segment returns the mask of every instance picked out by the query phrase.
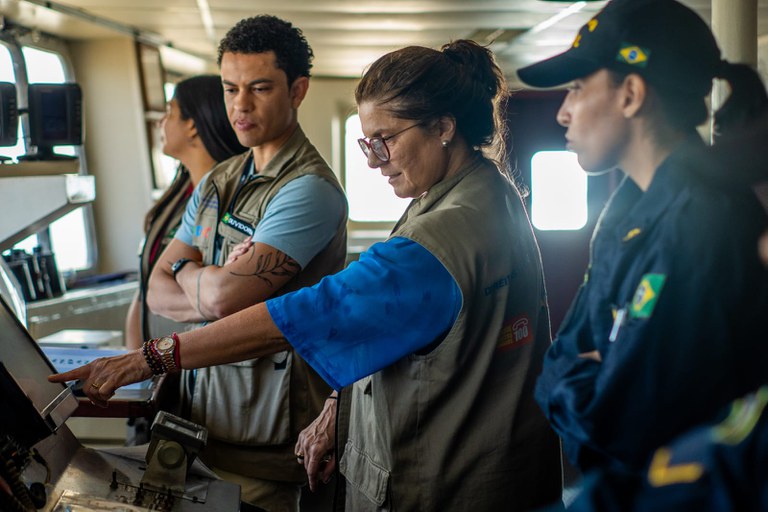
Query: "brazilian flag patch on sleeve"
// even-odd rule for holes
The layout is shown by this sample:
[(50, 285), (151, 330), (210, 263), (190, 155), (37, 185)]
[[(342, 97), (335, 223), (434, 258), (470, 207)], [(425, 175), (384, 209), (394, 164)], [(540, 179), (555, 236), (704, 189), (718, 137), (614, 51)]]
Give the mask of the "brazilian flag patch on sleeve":
[(647, 319), (651, 317), (666, 279), (666, 275), (662, 274), (649, 274), (644, 275), (634, 294), (630, 308), (630, 317), (633, 318)]

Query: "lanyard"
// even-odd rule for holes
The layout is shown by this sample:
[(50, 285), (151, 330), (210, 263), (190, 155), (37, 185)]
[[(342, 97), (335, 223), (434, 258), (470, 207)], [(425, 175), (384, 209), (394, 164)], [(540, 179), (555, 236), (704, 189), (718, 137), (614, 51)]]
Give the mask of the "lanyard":
[(232, 215), (240, 192), (244, 185), (257, 176), (252, 156), (250, 154), (249, 156), (244, 164), (237, 188), (226, 210), (217, 223), (216, 228), (216, 232), (214, 240), (214, 256), (213, 261), (217, 262), (221, 251), (221, 247), (223, 243), (223, 236), (219, 234), (218, 225), (225, 214)]

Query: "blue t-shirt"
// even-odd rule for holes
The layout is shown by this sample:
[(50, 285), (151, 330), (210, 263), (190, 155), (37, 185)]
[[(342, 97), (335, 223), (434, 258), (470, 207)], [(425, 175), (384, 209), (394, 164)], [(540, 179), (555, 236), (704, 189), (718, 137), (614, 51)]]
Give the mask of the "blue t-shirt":
[[(336, 233), (339, 224), (344, 221), (344, 208), (345, 200), (342, 193), (330, 183), (322, 178), (312, 175), (307, 175), (292, 180), (280, 189), (267, 207), (264, 217), (258, 224), (252, 237), (253, 241), (270, 245), (291, 257), (303, 268), (326, 246)], [(205, 180), (201, 180), (195, 189), (188, 203), (180, 226), (176, 233), (175, 238), (192, 247), (196, 215), (201, 199), (201, 188)], [(214, 261), (218, 261), (218, 254), (214, 254)]]
[(272, 319), (291, 345), (333, 388), (338, 389), (384, 368), (402, 358), (425, 348), (446, 334), (455, 322), (462, 305), (461, 291), (452, 276), (436, 257), (419, 244), (408, 239), (396, 237), (384, 242), (375, 244), (341, 272), (325, 278), (315, 285), (266, 301)]

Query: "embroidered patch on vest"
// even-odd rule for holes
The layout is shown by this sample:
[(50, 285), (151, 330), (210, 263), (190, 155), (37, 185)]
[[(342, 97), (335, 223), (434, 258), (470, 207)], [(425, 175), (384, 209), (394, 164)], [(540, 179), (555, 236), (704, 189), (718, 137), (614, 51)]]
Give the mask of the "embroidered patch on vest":
[(203, 228), (203, 226), (201, 225), (197, 225), (195, 231), (195, 236), (198, 237), (208, 238), (212, 229), (209, 227)]
[(222, 218), (221, 221), (224, 224), (248, 236), (252, 236), (254, 233), (254, 227), (248, 223), (244, 221), (239, 219), (227, 212)]
[(523, 314), (505, 322), (502, 327), (497, 345), (499, 351), (506, 351), (518, 348), (533, 341), (533, 334), (528, 316), (527, 314)]
[(630, 317), (635, 318), (647, 319), (651, 317), (666, 279), (666, 275), (662, 274), (645, 274), (642, 278), (635, 292), (630, 309)]

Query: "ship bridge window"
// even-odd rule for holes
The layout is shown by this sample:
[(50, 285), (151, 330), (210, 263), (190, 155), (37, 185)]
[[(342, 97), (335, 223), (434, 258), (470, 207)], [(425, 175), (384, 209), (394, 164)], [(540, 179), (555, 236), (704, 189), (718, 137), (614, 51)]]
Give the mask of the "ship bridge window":
[[(95, 262), (95, 252), (90, 243), (90, 205), (73, 211), (52, 222), (48, 228), (16, 244), (15, 248), (25, 250), (31, 253), (34, 247), (42, 245), (54, 252), (59, 271), (66, 273), (92, 268)], [(20, 51), (26, 73), (26, 84), (39, 83), (63, 83), (70, 81), (67, 67), (63, 56), (59, 53), (30, 46), (21, 46)], [(14, 81), (12, 53), (4, 46), (0, 46), (0, 81)], [(15, 148), (0, 148), (0, 153), (15, 158), (28, 152), (23, 139), (30, 136), (19, 129), (19, 142)], [(84, 157), (82, 149), (77, 146), (54, 146), (55, 154)]]
[[(169, 187), (177, 173), (180, 162), (174, 158), (163, 153), (162, 130), (159, 120), (162, 119), (156, 112), (146, 112), (147, 116), (154, 119), (156, 117), (158, 121), (149, 124), (148, 129), (150, 133), (154, 183), (153, 198), (156, 199), (160, 197), (165, 190)], [(165, 98), (169, 101), (174, 97), (175, 91), (175, 83), (167, 81), (164, 85)]]
[(349, 216), (351, 221), (393, 223), (399, 219), (406, 207), (410, 203), (410, 199), (403, 199), (396, 196), (385, 178), (378, 169), (373, 169), (368, 166), (366, 157), (361, 151), (357, 140), (363, 136), (359, 116), (355, 114), (347, 118), (345, 126), (345, 187), (349, 204)]
[(534, 227), (540, 230), (579, 230), (587, 224), (587, 175), (579, 165), (575, 153), (564, 151), (540, 151), (533, 156), (531, 162), (531, 220)]

